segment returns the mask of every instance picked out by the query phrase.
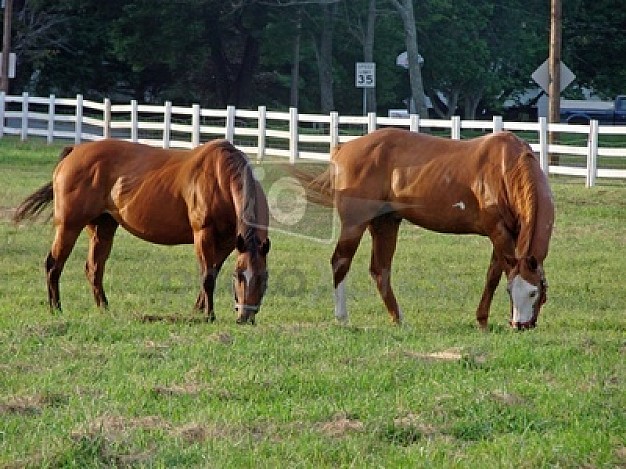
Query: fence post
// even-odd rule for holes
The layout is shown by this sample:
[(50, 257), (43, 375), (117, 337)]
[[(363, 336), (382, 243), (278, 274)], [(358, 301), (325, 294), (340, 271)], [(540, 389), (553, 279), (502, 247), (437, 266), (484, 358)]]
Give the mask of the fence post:
[(375, 112), (369, 112), (368, 115), (368, 133), (370, 133), (376, 130), (377, 126), (377, 117)]
[(138, 104), (137, 100), (131, 100), (131, 142), (138, 142)]
[(451, 139), (456, 140), (460, 140), (461, 136), (461, 121), (460, 116), (452, 116), (451, 121)]
[(591, 120), (589, 124), (589, 134), (587, 154), (587, 164), (586, 187), (592, 187), (595, 185), (595, 181), (597, 174), (598, 137), (598, 120)]
[(503, 121), (502, 116), (493, 116), (493, 133), (498, 132), (503, 130)]
[(23, 91), (22, 96), (22, 110), (21, 133), (21, 140), (24, 141), (27, 139), (28, 133), (28, 93)]
[(82, 131), (83, 109), (83, 96), (77, 93), (76, 100), (75, 123), (75, 143), (78, 144), (81, 142), (82, 136)]
[(192, 109), (192, 147), (197, 147), (200, 143), (200, 104), (193, 104)]
[(3, 90), (1, 93), (0, 91), (0, 137), (1, 139), (4, 135), (5, 119), (5, 100), (6, 94)]
[(163, 148), (167, 149), (170, 147), (171, 135), (171, 126), (172, 106), (172, 102), (167, 100), (164, 104), (163, 132)]
[(543, 171), (547, 175), (549, 175), (548, 143), (547, 124), (547, 117), (539, 117), (539, 156), (540, 166)]
[(235, 116), (236, 112), (236, 108), (232, 105), (228, 105), (227, 108), (226, 124), (225, 135), (225, 139), (232, 143), (234, 142)]
[(330, 153), (332, 153), (335, 148), (339, 145), (339, 113), (333, 110), (330, 114), (330, 126), (329, 130), (330, 138)]
[(419, 132), (420, 122), (420, 116), (417, 114), (410, 114), (410, 131), (415, 132)]
[(266, 117), (266, 106), (258, 106), (258, 126), (257, 159), (261, 160), (265, 157), (266, 149), (266, 130), (267, 126)]
[(290, 135), (289, 139), (290, 159), (290, 163), (294, 164), (298, 156), (298, 141), (299, 137), (298, 124), (298, 109), (294, 107), (289, 107), (289, 125)]
[(111, 101), (109, 98), (105, 98), (104, 102), (103, 121), (104, 128), (103, 129), (103, 137), (106, 139), (111, 138), (111, 123), (112, 119), (111, 112)]
[(47, 126), (47, 143), (52, 144), (54, 140), (54, 131), (55, 109), (55, 95), (52, 93), (49, 97), (48, 121)]

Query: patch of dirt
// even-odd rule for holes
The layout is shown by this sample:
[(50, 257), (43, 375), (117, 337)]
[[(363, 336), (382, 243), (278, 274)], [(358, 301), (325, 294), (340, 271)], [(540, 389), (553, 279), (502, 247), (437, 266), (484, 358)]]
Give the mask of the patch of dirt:
[(490, 397), (495, 400), (510, 406), (512, 406), (524, 404), (525, 400), (520, 396), (514, 393), (507, 392), (500, 390), (496, 390), (490, 393)]
[(27, 396), (15, 397), (10, 401), (0, 404), (0, 415), (7, 414), (11, 414), (24, 415), (24, 416), (41, 414), (45, 407), (57, 407), (63, 405), (67, 405), (69, 401), (68, 397), (60, 394), (50, 393), (46, 393)]
[(192, 423), (176, 429), (176, 433), (186, 442), (190, 444), (199, 443), (207, 440), (207, 439), (221, 436), (224, 437), (228, 437), (227, 432), (221, 435), (215, 432), (216, 428), (210, 428), (204, 425)]
[(134, 316), (141, 322), (148, 323), (159, 322), (179, 324), (200, 324), (208, 322), (207, 318), (201, 315), (193, 315), (195, 316), (174, 314), (168, 315), (160, 315), (146, 314), (136, 313)]
[(156, 386), (151, 389), (154, 394), (168, 396), (181, 396), (185, 395), (190, 396), (196, 396), (201, 392), (210, 388), (204, 385), (194, 384), (187, 384), (183, 385), (161, 386)]
[(439, 362), (462, 362), (471, 365), (483, 365), (486, 361), (486, 356), (483, 354), (468, 353), (463, 351), (463, 349), (458, 347), (454, 347), (445, 350), (426, 353), (422, 352), (406, 351), (403, 352), (404, 356), (409, 358), (426, 361)]
[(99, 435), (112, 440), (122, 439), (128, 431), (139, 429), (148, 430), (164, 429), (168, 430), (172, 428), (168, 422), (157, 416), (150, 416), (131, 418), (127, 418), (119, 416), (103, 416), (96, 419), (85, 426), (71, 432), (72, 439), (79, 440), (84, 437), (93, 437)]
[(362, 432), (366, 429), (364, 425), (359, 419), (351, 418), (344, 413), (337, 413), (329, 422), (323, 422), (318, 425), (318, 429), (327, 436), (334, 438), (340, 438), (351, 432)]
[(212, 334), (209, 336), (209, 340), (226, 345), (232, 345), (234, 342), (234, 337), (230, 334), (226, 332), (219, 332)]
[(442, 351), (427, 353), (412, 352), (410, 351), (405, 352), (405, 355), (411, 358), (415, 358), (419, 359), (437, 361), (459, 361), (463, 359), (463, 356), (460, 349), (454, 348)]
[(16, 211), (16, 209), (11, 207), (0, 207), (0, 220), (12, 221), (14, 215)]
[(53, 337), (60, 337), (64, 336), (68, 333), (70, 325), (69, 321), (55, 321), (47, 323), (34, 325), (30, 325), (26, 327), (26, 333), (31, 336), (35, 336), (42, 339)]
[(397, 427), (406, 429), (411, 428), (418, 430), (421, 435), (426, 436), (433, 436), (439, 434), (440, 430), (435, 427), (431, 425), (425, 424), (417, 414), (409, 413), (401, 417), (394, 418), (394, 425)]

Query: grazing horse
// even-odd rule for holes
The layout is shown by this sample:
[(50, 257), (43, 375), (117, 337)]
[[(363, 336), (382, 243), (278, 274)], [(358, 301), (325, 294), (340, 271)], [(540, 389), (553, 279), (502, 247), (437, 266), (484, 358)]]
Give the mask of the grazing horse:
[(335, 291), (335, 316), (342, 321), (347, 320), (345, 279), (362, 236), (367, 228), (373, 238), (370, 271), (393, 322), (401, 323), (402, 315), (391, 285), (391, 265), (396, 246), (399, 225), (403, 219), (432, 231), (457, 234), (477, 234), (489, 237), (493, 245), (493, 252), (487, 274), (486, 284), (476, 314), (479, 327), (486, 328), (493, 295), (503, 272), (507, 275), (511, 307), (510, 325), (522, 329), (535, 327), (540, 308), (546, 300), (546, 285), (543, 262), (547, 255), (554, 219), (553, 199), (548, 182), (528, 144), (508, 132), (500, 132), (469, 140), (457, 141), (387, 127), (351, 141), (335, 149), (328, 169), (317, 177), (294, 168), (293, 173), (305, 186), (308, 200), (336, 207), (340, 220), (340, 235), (331, 259)]
[(56, 230), (53, 244), (45, 262), (50, 309), (61, 311), (59, 280), (65, 263), (84, 227), (89, 232), (89, 248), (86, 266), (86, 275), (92, 287), (96, 305), (105, 308), (108, 304), (102, 282), (105, 264), (111, 250), (114, 236), (119, 224), (134, 235), (149, 242), (166, 245), (194, 244), (201, 271), (201, 289), (195, 308), (204, 311), (207, 320), (214, 321), (213, 295), (217, 275), (226, 258), (236, 248), (237, 256), (233, 283), (238, 323), (253, 323), (267, 285), (266, 256), (271, 245), (267, 236), (268, 206), (262, 188), (254, 178), (245, 155), (225, 140), (213, 141), (189, 151), (168, 150), (117, 140), (103, 140), (65, 148), (53, 173), (53, 180), (28, 197), (18, 208), (14, 217), (15, 223), (34, 216), (54, 201), (53, 217)]

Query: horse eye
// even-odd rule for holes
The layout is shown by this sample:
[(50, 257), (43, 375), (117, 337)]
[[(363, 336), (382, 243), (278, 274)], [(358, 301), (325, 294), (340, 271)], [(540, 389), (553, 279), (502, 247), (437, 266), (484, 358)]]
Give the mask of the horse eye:
[(529, 298), (535, 298), (537, 295), (538, 291), (537, 290), (533, 290), (535, 291), (530, 292), (529, 296), (531, 297)]

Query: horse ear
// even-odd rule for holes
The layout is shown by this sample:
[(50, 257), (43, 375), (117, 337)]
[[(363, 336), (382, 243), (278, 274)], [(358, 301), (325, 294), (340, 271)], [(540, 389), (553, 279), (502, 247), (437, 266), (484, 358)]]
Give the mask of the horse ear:
[(265, 256), (269, 252), (271, 245), (270, 240), (268, 237), (262, 244), (260, 247), (260, 250), (261, 254)]
[(535, 271), (538, 269), (538, 262), (535, 256), (530, 256), (526, 258), (527, 267), (532, 271), (534, 272)]
[(240, 234), (238, 234), (237, 237), (236, 245), (236, 249), (241, 253), (245, 252), (245, 241), (244, 237)]

